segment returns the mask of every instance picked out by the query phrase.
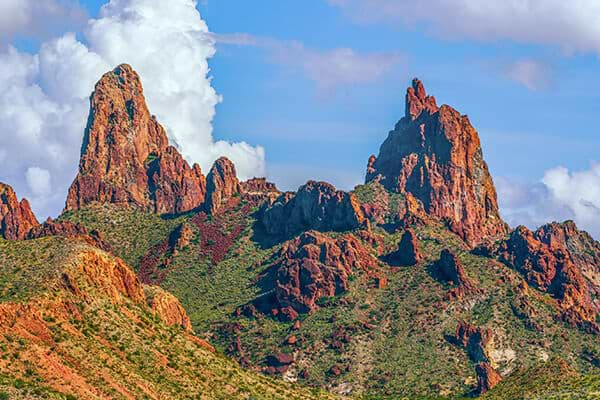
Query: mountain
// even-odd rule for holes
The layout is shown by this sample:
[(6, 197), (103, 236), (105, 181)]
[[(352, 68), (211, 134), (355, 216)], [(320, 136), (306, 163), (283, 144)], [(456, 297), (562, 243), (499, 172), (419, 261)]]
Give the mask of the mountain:
[(447, 226), (472, 246), (485, 241), (492, 241), (503, 236), (508, 230), (499, 213), (495, 188), (483, 156), (478, 134), (466, 116), (447, 105), (437, 106), (435, 98), (427, 95), (423, 83), (415, 79), (407, 90), (405, 115), (396, 125), (382, 145), (378, 157), (371, 156), (367, 166), (366, 182), (379, 181), (386, 189), (399, 193), (410, 193), (421, 202), (428, 213), (442, 219)]
[(127, 204), (160, 213), (179, 213), (196, 209), (203, 204), (206, 193), (206, 180), (197, 164), (190, 167), (175, 147), (170, 146), (164, 129), (149, 112), (144, 97), (140, 77), (129, 65), (121, 65), (103, 76), (96, 85), (90, 100), (90, 113), (83, 141), (79, 172), (69, 190), (65, 210), (76, 210), (93, 203)]
[[(54, 332), (66, 337), (67, 347), (44, 347), (44, 353), (69, 365), (102, 397), (111, 387), (115, 397), (128, 398), (121, 389), (150, 397), (187, 398), (201, 392), (208, 398), (304, 398), (339, 395), (360, 398), (456, 398), (467, 396), (514, 399), (547, 395), (564, 370), (568, 376), (568, 391), (593, 398), (600, 382), (600, 348), (598, 322), (600, 307), (600, 244), (570, 221), (545, 225), (534, 231), (521, 227), (511, 230), (500, 216), (493, 182), (485, 163), (478, 135), (466, 117), (447, 105), (439, 106), (416, 79), (406, 91), (406, 111), (382, 145), (378, 156), (370, 157), (365, 183), (346, 193), (325, 182), (309, 181), (295, 192), (282, 193), (263, 177), (240, 182), (232, 161), (218, 158), (205, 178), (197, 166), (191, 167), (168, 142), (166, 134), (147, 109), (139, 76), (125, 64), (103, 76), (91, 98), (90, 116), (83, 143), (80, 170), (70, 190), (63, 215), (40, 225), (13, 199), (0, 215), (21, 233), (0, 241), (3, 270), (4, 303), (35, 307), (55, 295), (77, 304), (83, 323), (54, 315)], [(27, 375), (28, 363), (16, 357), (18, 368), (0, 368), (14, 383), (43, 386), (62, 393), (84, 394), (53, 370)], [(23, 335), (12, 319), (0, 321), (7, 335)], [(7, 340), (5, 346), (27, 352), (35, 346)], [(161, 369), (154, 361), (167, 359)]]

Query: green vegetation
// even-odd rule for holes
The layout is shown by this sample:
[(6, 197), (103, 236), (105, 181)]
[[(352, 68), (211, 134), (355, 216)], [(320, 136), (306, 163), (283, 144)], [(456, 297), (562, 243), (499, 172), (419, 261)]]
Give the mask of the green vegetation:
[[(0, 308), (6, 318), (16, 318), (16, 328), (10, 324), (0, 325), (0, 342), (2, 358), (0, 362), (0, 393), (11, 398), (53, 399), (90, 398), (190, 398), (228, 399), (232, 398), (287, 399), (332, 398), (316, 390), (307, 391), (279, 380), (243, 370), (232, 360), (210, 351), (202, 344), (178, 327), (169, 327), (142, 302), (136, 303), (127, 297), (106, 290), (104, 278), (109, 276), (109, 267), (97, 261), (91, 269), (80, 268), (90, 254), (97, 254), (111, 264), (112, 257), (77, 240), (53, 237), (25, 242), (1, 242), (3, 269), (10, 262), (9, 269), (13, 271), (16, 264), (29, 265), (32, 254), (44, 254), (34, 268), (22, 268), (16, 273), (15, 280), (34, 282), (26, 297), (19, 297), (20, 301), (28, 301), (26, 315), (13, 306), (12, 299), (1, 299)], [(63, 278), (65, 272), (82, 292), (65, 288)], [(44, 387), (52, 387), (64, 394), (59, 394)], [(38, 274), (46, 278), (39, 281)]]
[(172, 218), (165, 218), (149, 212), (107, 204), (86, 208), (82, 210), (65, 212), (59, 219), (81, 224), (90, 230), (96, 230), (103, 233), (106, 241), (112, 248), (115, 254), (125, 260), (127, 264), (136, 269), (141, 258), (151, 247), (164, 239), (186, 217)]
[[(461, 240), (441, 225), (417, 226), (416, 231), (425, 260), (413, 267), (394, 268), (382, 264), (388, 278), (387, 287), (378, 290), (360, 273), (350, 280), (350, 289), (339, 296), (321, 300), (318, 312), (301, 316), (301, 328), (293, 332), (291, 323), (260, 314), (255, 317), (237, 317), (235, 310), (251, 301), (263, 291), (256, 281), (272, 264), (280, 243), (264, 247), (255, 241), (252, 214), (239, 213), (239, 207), (209, 222), (223, 233), (233, 232), (236, 226), (242, 225), (241, 232), (222, 261), (214, 262), (208, 250), (221, 244), (196, 226), (190, 244), (176, 253), (170, 261), (162, 286), (179, 298), (188, 312), (196, 332), (206, 338), (222, 352), (259, 367), (263, 365), (267, 356), (276, 352), (296, 352), (297, 364), (289, 371), (292, 376), (301, 375), (300, 383), (325, 388), (337, 393), (349, 393), (367, 398), (389, 398), (426, 396), (452, 398), (469, 395), (476, 382), (474, 365), (463, 350), (446, 339), (453, 334), (459, 321), (466, 320), (476, 325), (493, 328), (495, 337), (493, 347), (498, 370), (504, 376), (513, 376), (517, 371), (543, 365), (546, 360), (561, 356), (588, 380), (596, 367), (581, 357), (584, 348), (600, 355), (600, 346), (595, 337), (557, 321), (554, 299), (531, 288), (526, 298), (535, 312), (536, 327), (529, 326), (515, 311), (518, 295), (516, 288), (522, 280), (519, 274), (495, 260), (471, 254)], [(185, 216), (175, 220), (162, 220), (155, 216), (103, 207), (71, 214), (67, 217), (101, 230), (104, 223), (110, 229), (106, 234), (120, 254), (125, 254), (132, 260), (138, 260), (150, 246), (165, 239), (176, 224), (189, 218)], [(460, 300), (448, 301), (445, 297), (452, 286), (437, 281), (430, 273), (430, 267), (445, 247), (457, 254), (469, 277), (479, 289)], [(387, 204), (386, 222), (393, 222), (402, 198), (384, 190), (378, 183), (357, 186), (355, 193), (361, 201)], [(397, 246), (403, 230), (390, 231), (374, 225), (373, 232), (382, 238), (385, 254)], [(104, 214), (120, 216), (127, 223), (107, 224), (113, 217)], [(341, 333), (349, 338), (340, 345), (333, 340)], [(297, 337), (296, 345), (288, 345), (285, 340), (292, 334)], [(335, 365), (342, 373), (336, 376), (330, 372)], [(241, 352), (235, 344), (239, 338)]]
[(600, 372), (596, 371), (592, 374), (579, 374), (570, 369), (561, 359), (553, 359), (541, 365), (519, 371), (499, 384), (496, 388), (482, 397), (482, 399), (489, 400), (534, 399), (556, 400), (563, 399), (600, 399)]

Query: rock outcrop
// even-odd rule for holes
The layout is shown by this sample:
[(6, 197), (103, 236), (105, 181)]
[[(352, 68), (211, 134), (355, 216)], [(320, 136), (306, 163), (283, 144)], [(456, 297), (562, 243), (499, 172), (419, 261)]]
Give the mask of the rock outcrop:
[(419, 241), (412, 229), (407, 229), (403, 234), (397, 249), (386, 256), (386, 261), (392, 265), (397, 266), (411, 266), (417, 264), (423, 259), (419, 249)]
[(415, 79), (407, 92), (405, 116), (401, 119), (382, 145), (378, 157), (371, 156), (367, 167), (366, 182), (378, 181), (391, 191), (411, 194), (422, 203), (427, 213), (445, 222), (450, 229), (472, 246), (503, 236), (509, 230), (499, 215), (496, 192), (483, 156), (477, 131), (472, 127), (468, 118), (447, 105), (437, 106), (434, 97), (426, 95), (422, 82)]
[(274, 297), (270, 306), (288, 316), (295, 316), (299, 313), (308, 313), (317, 309), (319, 299), (335, 296), (348, 290), (350, 277), (356, 274), (360, 269), (379, 284), (386, 281), (376, 260), (362, 244), (358, 239), (351, 235), (347, 235), (338, 239), (334, 239), (315, 231), (309, 231), (284, 244), (278, 255), (278, 259), (274, 265), (274, 281), (272, 285), (274, 289)]
[(31, 228), (39, 224), (31, 209), (27, 199), (18, 200), (16, 195), (12, 187), (0, 182), (0, 235), (8, 240), (20, 240), (26, 238)]
[(75, 210), (94, 203), (110, 203), (128, 205), (163, 214), (175, 214), (199, 208), (204, 203), (206, 188), (205, 179), (198, 165), (190, 167), (177, 150), (170, 146), (164, 129), (148, 111), (139, 75), (128, 65), (121, 65), (112, 71), (105, 74), (96, 85), (90, 100), (90, 112), (83, 142), (78, 175), (70, 187), (66, 204), (66, 210)]
[(32, 228), (26, 238), (31, 240), (49, 236), (80, 237), (84, 239), (87, 243), (106, 251), (110, 251), (111, 247), (104, 239), (103, 234), (95, 230), (90, 232), (82, 225), (73, 223), (69, 221), (61, 221), (48, 218), (45, 222)]
[(274, 203), (265, 206), (262, 211), (260, 220), (267, 234), (290, 237), (297, 233), (309, 230), (328, 231), (341, 231), (354, 229), (359, 227), (366, 221), (358, 201), (353, 194), (336, 190), (334, 186), (325, 182), (310, 181), (298, 189), (297, 193), (285, 193), (278, 197)]
[(241, 186), (239, 182), (234, 164), (230, 160), (225, 157), (220, 157), (213, 165), (207, 177), (206, 203), (205, 206), (206, 211), (210, 213), (216, 213), (223, 205), (230, 198), (241, 193)]
[(177, 298), (170, 293), (157, 286), (144, 286), (144, 290), (147, 303), (151, 310), (159, 316), (167, 325), (174, 326), (178, 326), (188, 332), (192, 330), (191, 322), (185, 310)]
[(450, 283), (454, 285), (461, 286), (467, 289), (472, 289), (474, 286), (468, 277), (464, 269), (457, 256), (448, 249), (443, 249), (439, 259), (433, 264), (433, 273), (439, 280)]
[[(594, 256), (577, 251), (569, 243), (569, 236), (576, 237), (574, 225), (570, 223), (565, 226), (554, 224), (547, 225), (534, 232), (523, 226), (517, 227), (506, 241), (501, 244), (498, 251), (500, 260), (519, 271), (524, 277), (528, 283), (540, 290), (550, 293), (557, 299), (562, 318), (573, 325), (577, 325), (587, 331), (598, 333), (600, 329), (596, 321), (597, 309), (592, 305), (590, 286), (596, 286), (585, 279), (580, 266), (576, 262), (593, 270), (598, 267), (587, 265), (585, 260)], [(573, 232), (565, 235), (569, 231)]]
[(460, 321), (457, 326), (454, 339), (457, 345), (464, 348), (472, 361), (475, 362), (491, 362), (490, 353), (492, 349), (493, 335), (492, 330), (488, 328), (478, 327), (464, 321)]
[(278, 374), (276, 373), (282, 374), (286, 372), (294, 362), (294, 358), (293, 355), (285, 353), (277, 353), (270, 355), (266, 359), (266, 363), (268, 365), (264, 368), (264, 372), (271, 375)]
[(281, 193), (277, 188), (275, 184), (267, 181), (266, 178), (256, 178), (256, 177), (240, 183), (241, 188), (244, 198), (257, 202), (264, 201), (266, 200), (272, 202), (276, 200), (281, 194)]
[(498, 384), (502, 379), (501, 375), (493, 368), (491, 366), (489, 363), (481, 362), (476, 365), (475, 369), (477, 377), (477, 386), (475, 390), (475, 395), (480, 395), (490, 390)]

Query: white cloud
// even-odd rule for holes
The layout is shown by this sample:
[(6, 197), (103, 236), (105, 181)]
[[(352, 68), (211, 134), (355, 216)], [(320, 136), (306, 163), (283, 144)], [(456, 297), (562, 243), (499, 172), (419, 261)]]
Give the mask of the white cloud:
[(45, 196), (51, 194), (51, 176), (48, 170), (37, 167), (30, 167), (26, 172), (26, 180), (31, 192), (36, 196)]
[(2, 0), (0, 3), (0, 42), (9, 40), (17, 35), (21, 35), (30, 37), (35, 36), (45, 36), (63, 32), (83, 25), (86, 19), (84, 10), (81, 8), (76, 0)]
[(550, 68), (547, 64), (537, 60), (529, 59), (520, 59), (507, 64), (504, 69), (504, 75), (508, 78), (524, 86), (530, 90), (538, 90), (547, 88), (551, 83), (551, 75)]
[[(41, 216), (55, 214), (63, 207), (67, 189), (75, 175), (89, 104), (88, 99), (94, 84), (103, 73), (122, 63), (129, 63), (141, 74), (149, 109), (166, 128), (172, 143), (177, 146), (188, 160), (200, 163), (206, 173), (215, 158), (225, 154), (234, 161), (242, 178), (265, 175), (265, 156), (263, 147), (253, 147), (246, 143), (231, 143), (213, 140), (212, 120), (215, 114), (215, 107), (221, 100), (210, 83), (208, 60), (215, 52), (214, 41), (196, 8), (196, 0), (112, 0), (101, 9), (98, 19), (90, 20), (83, 34), (84, 41), (79, 41), (73, 33), (43, 43), (38, 54), (29, 55), (11, 48), (0, 54), (0, 136), (3, 142), (3, 151), (0, 158), (0, 179), (14, 185), (20, 196), (32, 197), (33, 208)], [(27, 171), (31, 166), (49, 171), (53, 197), (42, 201), (28, 184)]]
[(269, 38), (258, 37), (243, 33), (213, 35), (215, 39), (219, 44), (247, 46), (256, 46), (264, 48), (269, 54), (273, 62), (301, 72), (309, 79), (315, 82), (320, 94), (328, 94), (334, 91), (339, 87), (355, 84), (363, 84), (379, 80), (395, 66), (404, 61), (405, 57), (397, 52), (372, 52), (366, 53), (358, 52), (350, 48), (338, 48), (327, 50), (320, 50), (309, 48), (297, 41), (280, 41)]
[(571, 171), (563, 167), (557, 167), (546, 171), (542, 180), (533, 184), (521, 183), (501, 178), (496, 179), (499, 200), (503, 215), (511, 225), (523, 224), (533, 228), (548, 222), (572, 219), (577, 223), (579, 227), (588, 231), (596, 238), (600, 238), (600, 164), (593, 163), (589, 170), (577, 171)]
[(331, 5), (339, 7), (352, 18), (358, 22), (365, 23), (385, 21), (394, 24), (398, 23), (410, 28), (423, 26), (436, 36), (490, 41), (505, 39), (519, 42), (557, 45), (569, 52), (578, 51), (600, 53), (600, 2), (596, 0), (512, 0), (492, 1), (470, 0), (327, 0)]

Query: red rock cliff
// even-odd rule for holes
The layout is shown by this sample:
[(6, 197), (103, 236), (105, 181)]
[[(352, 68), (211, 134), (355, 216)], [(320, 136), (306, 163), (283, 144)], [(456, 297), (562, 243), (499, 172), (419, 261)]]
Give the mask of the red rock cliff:
[(599, 291), (597, 259), (600, 254), (600, 245), (584, 232), (580, 232), (571, 221), (561, 224), (554, 223), (543, 226), (534, 232), (523, 226), (517, 227), (506, 241), (501, 244), (499, 250), (499, 260), (513, 267), (522, 274), (528, 283), (541, 290), (550, 293), (557, 299), (563, 319), (588, 331), (598, 333), (600, 329), (595, 320), (599, 310), (598, 304), (593, 301)]
[(20, 240), (25, 238), (31, 229), (33, 227), (39, 224), (30, 207), (28, 200), (23, 199), (19, 202), (14, 191), (11, 186), (4, 184), (0, 182), (0, 235), (8, 240)]
[(165, 130), (148, 111), (139, 75), (128, 65), (122, 65), (105, 74), (96, 85), (90, 100), (90, 112), (84, 138), (78, 174), (70, 188), (66, 204), (66, 210), (78, 209), (95, 202), (131, 205), (159, 213), (179, 213), (197, 208), (203, 203), (206, 189), (205, 179), (198, 165), (190, 167), (175, 148), (169, 145)]
[(396, 125), (380, 148), (379, 156), (370, 158), (366, 176), (366, 182), (378, 180), (389, 190), (401, 193), (410, 193), (422, 202), (427, 213), (445, 221), (450, 229), (472, 245), (504, 235), (507, 231), (507, 225), (500, 219), (495, 188), (483, 157), (479, 137), (468, 118), (446, 104), (438, 107), (434, 98), (427, 95), (421, 82), (415, 79), (407, 91), (405, 115)]

